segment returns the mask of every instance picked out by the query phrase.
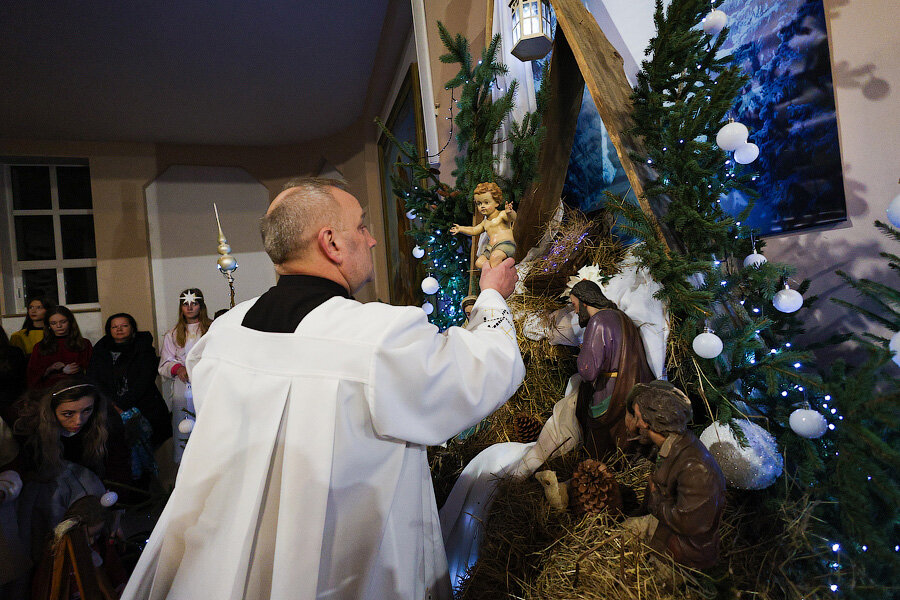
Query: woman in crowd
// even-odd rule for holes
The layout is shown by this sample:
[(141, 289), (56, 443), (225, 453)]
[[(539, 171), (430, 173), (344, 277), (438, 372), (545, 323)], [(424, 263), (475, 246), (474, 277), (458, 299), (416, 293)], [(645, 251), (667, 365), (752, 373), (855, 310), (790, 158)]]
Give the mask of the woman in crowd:
[(131, 482), (130, 455), (119, 425), (117, 430), (112, 428), (106, 400), (97, 387), (82, 377), (63, 378), (41, 392), (32, 389), (26, 401), (20, 403), (19, 414), (14, 430), (22, 441), (17, 468), (24, 481), (18, 508), (20, 532), (31, 547), (34, 558), (38, 557), (49, 534), (73, 502), (86, 495), (102, 496), (106, 489), (99, 477), (126, 484)]
[(160, 356), (159, 372), (162, 376), (164, 397), (172, 413), (173, 439), (173, 457), (176, 464), (180, 463), (181, 457), (188, 435), (179, 431), (178, 425), (187, 417), (194, 412), (189, 378), (185, 365), (186, 356), (192, 347), (208, 329), (212, 321), (208, 315), (202, 291), (196, 288), (188, 288), (182, 292), (179, 298), (179, 310), (177, 324), (165, 334)]
[(45, 319), (44, 338), (34, 348), (28, 364), (27, 381), (29, 388), (46, 388), (63, 377), (82, 374), (86, 371), (90, 360), (92, 349), (91, 343), (82, 337), (78, 325), (72, 312), (65, 305), (48, 312)]
[(34, 346), (44, 338), (45, 320), (48, 311), (54, 308), (53, 304), (49, 302), (42, 297), (32, 297), (27, 300), (26, 305), (26, 316), (22, 329), (14, 333), (10, 336), (10, 343), (22, 350), (26, 356), (31, 354)]
[(10, 343), (4, 330), (0, 326), (0, 418), (10, 419), (12, 414), (11, 408), (14, 401), (25, 391), (25, 373), (27, 362), (23, 351), (18, 347)]
[(126, 437), (132, 450), (132, 476), (137, 479), (156, 470), (153, 451), (172, 435), (169, 412), (156, 384), (158, 358), (152, 344), (153, 338), (149, 332), (139, 331), (135, 319), (128, 313), (117, 313), (108, 318), (105, 325), (106, 335), (94, 346), (88, 370), (88, 376), (110, 400), (115, 410), (125, 425)]

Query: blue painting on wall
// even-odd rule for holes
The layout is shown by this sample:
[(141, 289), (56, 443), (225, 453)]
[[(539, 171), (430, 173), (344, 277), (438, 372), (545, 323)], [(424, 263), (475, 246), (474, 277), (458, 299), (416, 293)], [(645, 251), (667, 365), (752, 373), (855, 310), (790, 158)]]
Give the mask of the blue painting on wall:
[[(763, 234), (774, 234), (842, 221), (847, 218), (824, 7), (822, 0), (727, 0), (720, 8), (729, 15), (729, 34), (723, 47), (751, 78), (740, 94), (734, 110), (734, 117), (751, 129), (750, 140), (760, 147), (760, 156), (751, 166), (759, 174), (754, 184), (759, 194), (749, 218), (749, 225)], [(748, 199), (733, 192), (722, 205), (735, 216), (747, 206)]]
[[(752, 78), (740, 93), (732, 115), (751, 129), (750, 140), (760, 146), (760, 156), (751, 166), (758, 174), (753, 184), (758, 193), (748, 224), (764, 236), (846, 220), (846, 212), (830, 62), (822, 0), (727, 0), (720, 8), (728, 14), (730, 30), (722, 52), (734, 54), (734, 60)], [(566, 203), (588, 213), (603, 207), (605, 190), (619, 195), (630, 192), (628, 181), (590, 95), (585, 89), (563, 193)], [(737, 215), (748, 205), (749, 197), (734, 191), (721, 203), (729, 213)]]

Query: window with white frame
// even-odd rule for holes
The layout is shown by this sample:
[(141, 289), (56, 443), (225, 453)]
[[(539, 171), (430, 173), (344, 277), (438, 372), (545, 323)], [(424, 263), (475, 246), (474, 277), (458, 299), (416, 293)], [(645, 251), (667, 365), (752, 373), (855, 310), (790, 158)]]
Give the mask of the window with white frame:
[(98, 308), (97, 260), (89, 168), (86, 161), (22, 159), (4, 159), (0, 165), (0, 238), (4, 243), (0, 252), (0, 266), (2, 270), (4, 306), (6, 312), (24, 312), (26, 297), (40, 295), (73, 308)]

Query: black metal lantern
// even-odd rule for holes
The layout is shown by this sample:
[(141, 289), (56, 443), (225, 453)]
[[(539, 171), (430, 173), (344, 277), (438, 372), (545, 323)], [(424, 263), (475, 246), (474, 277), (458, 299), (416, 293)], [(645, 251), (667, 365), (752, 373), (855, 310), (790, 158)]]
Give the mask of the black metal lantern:
[(523, 62), (540, 59), (547, 55), (552, 46), (552, 37), (556, 22), (555, 16), (547, 0), (511, 0), (509, 7), (511, 11), (513, 55)]

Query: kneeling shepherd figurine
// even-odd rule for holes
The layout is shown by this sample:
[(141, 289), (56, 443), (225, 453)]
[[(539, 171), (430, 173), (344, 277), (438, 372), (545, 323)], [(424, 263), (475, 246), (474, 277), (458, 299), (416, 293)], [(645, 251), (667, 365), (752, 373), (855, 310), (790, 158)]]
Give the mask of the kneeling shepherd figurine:
[(725, 504), (725, 479), (718, 465), (707, 449), (686, 426), (693, 416), (689, 398), (681, 391), (666, 381), (654, 381), (649, 383), (635, 385), (628, 397), (627, 403), (642, 437), (646, 438), (659, 448), (659, 459), (650, 479), (644, 500), (650, 515), (626, 519), (625, 526), (647, 540), (652, 548), (669, 554), (678, 562), (691, 568), (705, 568), (713, 566), (718, 561), (719, 545), (719, 527)]

